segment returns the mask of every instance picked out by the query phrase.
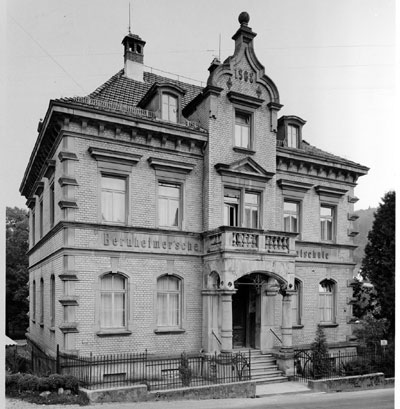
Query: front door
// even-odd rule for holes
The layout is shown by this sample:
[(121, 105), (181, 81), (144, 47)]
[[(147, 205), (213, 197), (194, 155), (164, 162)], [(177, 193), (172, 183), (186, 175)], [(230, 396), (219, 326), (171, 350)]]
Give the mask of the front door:
[(240, 278), (235, 284), (237, 291), (232, 297), (233, 340), (233, 348), (255, 348), (256, 320), (256, 300), (257, 294), (255, 286), (246, 278)]

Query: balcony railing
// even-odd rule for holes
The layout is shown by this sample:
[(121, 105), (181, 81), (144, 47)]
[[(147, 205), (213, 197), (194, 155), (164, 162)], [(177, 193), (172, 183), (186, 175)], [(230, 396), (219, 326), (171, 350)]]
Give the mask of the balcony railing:
[(205, 241), (205, 248), (207, 252), (222, 251), (257, 251), (278, 254), (295, 254), (295, 240), (296, 234), (286, 232), (264, 231), (256, 229), (250, 229), (244, 228), (223, 226), (216, 230), (207, 234)]

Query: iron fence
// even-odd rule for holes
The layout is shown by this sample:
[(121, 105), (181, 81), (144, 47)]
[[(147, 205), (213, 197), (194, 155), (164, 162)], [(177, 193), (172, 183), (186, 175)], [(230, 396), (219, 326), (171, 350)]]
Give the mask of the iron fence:
[(146, 351), (142, 353), (120, 354), (97, 356), (80, 356), (62, 353), (57, 346), (57, 353), (55, 358), (50, 357), (32, 343), (32, 372), (39, 375), (48, 375), (52, 373), (75, 376), (79, 381), (81, 386), (88, 389), (101, 389), (110, 387), (127, 386), (137, 384), (146, 384), (149, 390), (162, 390), (193, 386), (202, 386), (251, 380), (251, 351), (245, 354), (241, 352), (233, 353), (225, 353), (208, 355), (204, 354), (188, 355), (184, 353), (178, 357), (158, 357), (149, 355)]
[(294, 376), (297, 381), (306, 381), (316, 379), (327, 379), (345, 376), (360, 375), (377, 372), (383, 372), (386, 377), (394, 377), (394, 357), (392, 353), (384, 349), (376, 350), (365, 350), (359, 349), (354, 352), (338, 352), (322, 355), (314, 353), (310, 350), (296, 350), (294, 356)]

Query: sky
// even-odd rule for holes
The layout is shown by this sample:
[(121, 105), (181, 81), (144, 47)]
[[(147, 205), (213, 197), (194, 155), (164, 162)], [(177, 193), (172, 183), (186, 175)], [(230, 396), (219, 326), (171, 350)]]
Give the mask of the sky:
[(131, 31), (145, 40), (144, 61), (146, 66), (196, 80), (205, 83), (211, 61), (217, 55), (223, 60), (233, 54), (234, 43), (231, 38), (239, 26), (237, 18), (242, 10), (250, 14), (249, 26), (257, 33), (254, 43), (256, 55), (265, 67), (265, 71), (278, 87), (282, 108), (279, 115), (296, 115), (307, 121), (303, 129), (303, 138), (319, 148), (369, 167), (369, 174), (360, 178), (356, 193), (360, 200), (355, 205), (356, 209), (376, 207), (385, 193), (396, 188), (399, 174), (397, 163), (395, 129), (395, 0), (200, 0), (34, 0), (7, 0), (3, 14), (4, 44), (2, 74), (5, 120), (1, 123), (2, 181), (2, 196), (6, 206), (25, 207), (26, 199), (20, 196), (19, 189), (29, 158), (37, 137), (37, 124), (45, 115), (50, 99), (89, 94), (123, 67), (123, 49), (121, 43), (129, 28), (129, 2), (131, 10)]

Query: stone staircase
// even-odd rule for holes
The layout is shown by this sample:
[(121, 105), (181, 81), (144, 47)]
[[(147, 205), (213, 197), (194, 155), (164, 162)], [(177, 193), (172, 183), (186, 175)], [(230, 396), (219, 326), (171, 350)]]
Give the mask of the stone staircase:
[[(279, 370), (275, 359), (272, 354), (261, 354), (260, 350), (251, 349), (251, 379), (258, 384), (274, 383), (281, 382), (287, 382), (288, 378)], [(246, 356), (250, 355), (248, 350), (242, 350), (239, 352)]]

